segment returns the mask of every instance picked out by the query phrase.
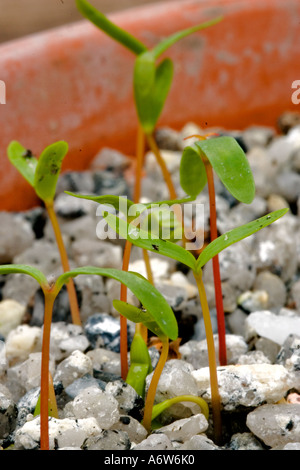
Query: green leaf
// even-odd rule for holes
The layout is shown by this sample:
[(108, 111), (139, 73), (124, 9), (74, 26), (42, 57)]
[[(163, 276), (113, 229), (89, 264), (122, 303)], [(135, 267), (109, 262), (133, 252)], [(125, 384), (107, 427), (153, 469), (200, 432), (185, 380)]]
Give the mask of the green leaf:
[(34, 187), (38, 196), (44, 201), (53, 201), (55, 194), (57, 181), (60, 173), (63, 160), (68, 151), (68, 145), (65, 141), (60, 141), (50, 145), (44, 149), (39, 158), (35, 173), (34, 182)]
[(41, 271), (34, 267), (21, 264), (10, 264), (6, 265), (1, 265), (0, 268), (0, 275), (3, 274), (12, 274), (17, 273), (26, 274), (34, 278), (40, 285), (43, 288), (48, 286), (48, 282), (46, 277), (45, 276)]
[(192, 269), (196, 269), (196, 261), (193, 255), (182, 247), (169, 241), (158, 238), (152, 238), (150, 233), (144, 230), (139, 229), (133, 225), (129, 224), (125, 221), (120, 219), (112, 214), (108, 214), (105, 218), (107, 222), (119, 235), (133, 244), (147, 250), (166, 256), (186, 265)]
[(98, 268), (91, 266), (85, 266), (87, 267), (78, 268), (60, 275), (56, 282), (56, 288), (60, 289), (63, 284), (67, 283), (69, 279), (81, 275), (99, 275), (115, 279), (125, 285), (139, 300), (147, 312), (150, 312), (155, 321), (160, 323), (161, 328), (165, 335), (173, 339), (177, 339), (178, 331), (177, 322), (171, 308), (161, 293), (146, 279), (134, 273), (110, 268)]
[(207, 179), (205, 167), (204, 163), (199, 153), (198, 147), (194, 146), (188, 146), (184, 148), (180, 164), (180, 184), (183, 190), (189, 195), (196, 198), (206, 185)]
[(38, 162), (37, 158), (33, 157), (30, 151), (23, 147), (20, 143), (16, 141), (12, 141), (9, 145), (7, 151), (9, 160), (28, 182), (32, 187), (34, 184), (34, 178), (36, 167)]
[(100, 12), (89, 3), (85, 0), (76, 0), (77, 7), (81, 14), (95, 25), (113, 39), (120, 43), (131, 51), (137, 55), (147, 50), (146, 46), (133, 36), (127, 32), (110, 21), (105, 15)]
[(152, 367), (151, 360), (147, 346), (140, 334), (136, 332), (132, 341), (130, 351), (130, 365), (126, 379), (126, 383), (132, 386), (139, 395), (144, 398), (145, 390), (145, 381), (148, 374), (152, 371)]
[(271, 224), (288, 212), (288, 209), (284, 208), (273, 212), (249, 223), (236, 228), (220, 236), (203, 249), (197, 260), (197, 272), (211, 259), (226, 248), (231, 245), (257, 232), (263, 228)]
[[(173, 76), (173, 65), (171, 59), (165, 59), (157, 66), (153, 70), (154, 64), (154, 59), (151, 54), (151, 53), (147, 52), (138, 56), (135, 62), (134, 73), (134, 91), (136, 108), (140, 122), (146, 134), (151, 134), (153, 131), (161, 113), (170, 88)], [(153, 77), (153, 71), (155, 71), (155, 75)], [(152, 65), (149, 63), (152, 59)]]
[(156, 46), (152, 50), (156, 58), (157, 58), (170, 47), (177, 42), (187, 36), (211, 26), (212, 26), (218, 23), (222, 20), (222, 17), (216, 17), (216, 18), (183, 30), (175, 33), (162, 41)]
[(203, 154), (209, 161), (216, 173), (227, 189), (238, 201), (249, 204), (253, 201), (255, 194), (255, 184), (248, 160), (243, 150), (234, 138), (230, 136), (221, 136), (196, 142), (195, 145), (199, 148), (200, 154)]
[[(90, 195), (82, 195), (77, 193), (73, 193), (65, 190), (65, 193), (71, 196), (84, 199), (93, 201), (101, 205), (112, 206), (116, 211), (121, 212), (127, 216), (130, 209), (130, 207), (135, 205), (134, 202), (125, 197), (118, 196), (112, 195), (94, 196)], [(146, 206), (145, 209), (146, 211)]]
[[(160, 338), (167, 336), (169, 336), (164, 329), (166, 329), (166, 322), (168, 322), (167, 316), (162, 316), (155, 319), (152, 314), (148, 310), (139, 308), (125, 302), (118, 300), (113, 300), (113, 306), (118, 312), (129, 320), (135, 323), (141, 323), (156, 336)], [(174, 320), (172, 314), (169, 319), (172, 323)], [(175, 337), (171, 339), (176, 339)]]

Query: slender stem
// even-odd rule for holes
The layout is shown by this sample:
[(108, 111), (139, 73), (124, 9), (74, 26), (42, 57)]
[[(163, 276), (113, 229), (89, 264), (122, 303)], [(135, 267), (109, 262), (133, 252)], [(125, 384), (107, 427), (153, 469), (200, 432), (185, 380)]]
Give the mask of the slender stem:
[[(120, 350), (121, 372), (121, 376), (125, 381), (127, 376), (128, 370), (128, 354), (127, 356), (128, 349), (127, 326), (127, 318), (120, 314)], [(129, 264), (132, 244), (126, 240), (123, 256), (122, 271), (128, 271)], [(121, 284), (120, 293), (120, 300), (126, 303), (127, 299), (127, 288), (125, 284)]]
[(152, 134), (147, 134), (146, 137), (149, 146), (151, 150), (154, 154), (161, 169), (164, 179), (169, 191), (170, 199), (172, 200), (177, 198), (177, 194), (168, 170), (165, 162), (162, 157), (158, 147), (154, 138)]
[[(69, 262), (65, 247), (60, 229), (53, 205), (53, 201), (45, 202), (45, 204), (54, 232), (58, 248), (60, 255), (63, 271), (66, 272), (70, 270)], [(69, 295), (70, 307), (72, 318), (73, 323), (77, 325), (81, 325), (80, 313), (79, 310), (76, 292), (74, 283), (72, 279), (70, 279), (66, 286)]]
[[(226, 337), (225, 318), (224, 312), (222, 289), (219, 262), (219, 258), (217, 254), (212, 260), (213, 268), (214, 281), (217, 318), (219, 342), (219, 359), (220, 365), (227, 365)], [(217, 231), (217, 224), (216, 205), (213, 172), (211, 164), (207, 161), (205, 161), (205, 165), (207, 177), (208, 185), (210, 209), (210, 229), (211, 241), (215, 240), (218, 236)]]
[(40, 450), (49, 450), (49, 436), (48, 413), (49, 391), (49, 369), (50, 347), (50, 337), (53, 306), (56, 295), (50, 290), (48, 291), (44, 290), (45, 301), (44, 314), (43, 336), (42, 345), (41, 377), (40, 406)]
[(221, 402), (219, 393), (217, 373), (217, 367), (213, 332), (205, 289), (202, 278), (202, 272), (198, 273), (194, 272), (194, 276), (196, 281), (199, 293), (202, 310), (203, 318), (205, 327), (207, 344), (208, 352), (208, 356), (210, 376), (211, 394), (211, 399), (215, 436), (216, 442), (219, 442), (221, 437)]
[(52, 376), (50, 372), (49, 373), (49, 411), (50, 415), (58, 419), (58, 417), (59, 419), (57, 406), (55, 393)]
[(151, 431), (152, 411), (155, 399), (156, 392), (158, 383), (165, 364), (167, 360), (169, 351), (169, 341), (167, 337), (161, 337), (162, 344), (162, 348), (160, 357), (153, 374), (152, 378), (147, 394), (145, 405), (143, 421), (143, 425), (149, 434)]

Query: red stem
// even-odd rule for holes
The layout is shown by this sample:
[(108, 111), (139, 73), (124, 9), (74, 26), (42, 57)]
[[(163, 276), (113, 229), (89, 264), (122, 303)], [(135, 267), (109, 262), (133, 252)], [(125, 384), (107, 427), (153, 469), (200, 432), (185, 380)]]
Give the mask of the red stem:
[[(215, 297), (217, 314), (217, 318), (219, 342), (219, 359), (220, 365), (227, 365), (226, 339), (225, 318), (223, 304), (222, 288), (220, 275), (219, 258), (217, 254), (212, 260), (213, 265), (213, 269), (215, 293)], [(208, 183), (210, 210), (210, 229), (211, 241), (215, 240), (218, 236), (217, 229), (217, 221), (216, 208), (215, 193), (213, 173), (212, 167), (208, 161), (205, 161), (205, 165)]]

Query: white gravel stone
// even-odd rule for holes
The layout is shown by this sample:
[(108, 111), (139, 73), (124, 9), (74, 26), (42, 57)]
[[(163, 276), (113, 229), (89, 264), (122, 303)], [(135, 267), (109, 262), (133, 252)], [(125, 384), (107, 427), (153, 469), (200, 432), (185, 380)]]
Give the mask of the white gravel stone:
[(73, 351), (77, 350), (83, 352), (87, 349), (89, 345), (89, 341), (83, 333), (83, 329), (80, 325), (76, 325), (71, 323), (59, 322), (55, 322), (51, 324), (50, 343), (50, 350), (51, 354), (55, 357), (56, 361), (60, 361), (65, 358), (69, 356)]
[(109, 429), (119, 421), (120, 415), (118, 401), (111, 395), (103, 391), (98, 387), (92, 386), (82, 390), (74, 399), (74, 400), (66, 405), (64, 412), (66, 417), (74, 417), (77, 419), (81, 419), (85, 417), (94, 417), (101, 429)]
[[(225, 410), (234, 410), (240, 406), (251, 407), (255, 407), (260, 405), (265, 402), (268, 403), (274, 403), (281, 399), (291, 387), (291, 377), (287, 370), (282, 365), (264, 364), (252, 364), (250, 365), (233, 365), (218, 367), (218, 375), (219, 391), (222, 404)], [(197, 382), (198, 388), (198, 393), (205, 401), (211, 401), (211, 396), (209, 374), (209, 368), (203, 368), (198, 370), (192, 371), (192, 375)]]
[(277, 315), (267, 310), (265, 311), (252, 312), (247, 318), (245, 324), (245, 338), (247, 340), (256, 335), (269, 339), (277, 344), (282, 345), (283, 343), (290, 334), (295, 334), (300, 336), (300, 317), (296, 315), (295, 316)]
[(0, 301), (0, 334), (6, 338), (10, 331), (19, 326), (22, 321), (26, 311), (25, 306), (18, 302), (12, 299), (8, 299)]
[(137, 444), (141, 442), (146, 439), (148, 434), (146, 430), (141, 423), (134, 418), (130, 416), (126, 415), (121, 415), (119, 421), (113, 425), (111, 429), (115, 429), (126, 432), (132, 444)]
[(72, 383), (75, 380), (87, 374), (92, 375), (93, 372), (91, 359), (81, 352), (76, 350), (71, 353), (68, 357), (58, 364), (54, 377), (54, 381), (61, 381), (64, 387), (66, 387)]
[[(37, 352), (29, 355), (28, 359), (23, 362), (12, 367), (8, 371), (8, 377), (10, 381), (13, 380), (17, 381), (25, 390), (26, 392), (36, 387), (40, 387), (41, 375), (41, 352)], [(54, 359), (50, 356), (49, 365), (49, 371), (53, 377), (55, 370), (55, 364)]]
[(184, 442), (188, 440), (195, 435), (202, 433), (206, 431), (208, 427), (208, 422), (203, 414), (197, 414), (187, 418), (177, 420), (170, 424), (162, 427), (154, 433), (158, 434), (162, 433), (169, 437), (170, 439), (175, 441)]
[(103, 348), (96, 348), (89, 351), (85, 354), (92, 360), (93, 369), (97, 370), (111, 373), (119, 376), (121, 375), (120, 354), (116, 352)]
[[(96, 436), (102, 431), (95, 418), (91, 417), (80, 419), (68, 419), (70, 418), (61, 419), (49, 418), (49, 446), (50, 450), (68, 447), (77, 448), (81, 447), (86, 439), (91, 436)], [(15, 446), (17, 450), (33, 450), (39, 448), (40, 438), (40, 418), (39, 416), (24, 424), (21, 428), (16, 431)]]
[(17, 362), (23, 361), (28, 358), (31, 353), (37, 352), (41, 350), (41, 338), (42, 332), (40, 327), (30, 326), (25, 324), (19, 326), (13, 330), (9, 333), (6, 339), (6, 354), (8, 361), (12, 363)]
[(110, 268), (121, 269), (122, 265), (122, 247), (106, 241), (99, 240), (81, 239), (73, 243), (72, 242), (71, 255), (77, 266), (91, 266), (106, 268)]
[(170, 439), (164, 434), (150, 434), (147, 438), (140, 443), (132, 446), (132, 450), (165, 450), (174, 450), (174, 448)]
[(300, 407), (298, 404), (294, 405), (290, 404), (266, 404), (256, 409), (248, 414), (247, 417), (246, 423), (251, 432), (264, 442), (267, 446), (274, 447), (285, 445), (289, 443), (300, 443)]
[[(206, 339), (199, 341), (191, 340), (180, 346), (179, 350), (182, 356), (182, 360), (183, 360), (191, 364), (196, 369), (208, 366), (208, 356), (207, 343)], [(247, 344), (242, 336), (234, 335), (226, 335), (226, 339), (227, 359), (228, 363), (234, 363), (240, 355), (247, 352), (248, 348)], [(218, 357), (218, 352), (219, 346), (218, 335), (214, 335), (214, 341), (216, 353), (216, 357)]]
[(189, 440), (185, 441), (179, 448), (180, 451), (185, 450), (197, 451), (200, 450), (221, 450), (215, 443), (204, 434), (199, 434), (192, 436)]
[(25, 220), (24, 217), (8, 212), (1, 211), (0, 214), (0, 237), (1, 241), (0, 252), (0, 264), (11, 263), (16, 255), (17, 255), (29, 247), (30, 247), (34, 240), (34, 235), (30, 223)]

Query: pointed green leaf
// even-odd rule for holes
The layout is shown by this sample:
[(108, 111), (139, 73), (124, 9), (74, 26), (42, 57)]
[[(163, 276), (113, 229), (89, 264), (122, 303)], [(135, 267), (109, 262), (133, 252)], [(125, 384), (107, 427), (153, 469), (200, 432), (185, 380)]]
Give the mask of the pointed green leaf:
[(6, 265), (1, 265), (0, 268), (0, 275), (3, 274), (10, 274), (17, 273), (26, 274), (32, 277), (39, 283), (42, 288), (48, 286), (48, 282), (46, 277), (45, 276), (41, 271), (34, 267), (20, 264), (10, 264)]
[(120, 43), (131, 51), (135, 54), (139, 54), (147, 50), (146, 46), (133, 36), (127, 32), (110, 21), (105, 15), (100, 12), (89, 3), (85, 0), (76, 0), (77, 7), (81, 14), (95, 25), (113, 39)]
[(55, 194), (57, 181), (61, 170), (62, 162), (68, 151), (68, 145), (65, 141), (60, 141), (50, 145), (44, 149), (39, 158), (35, 173), (34, 183), (34, 187), (38, 196), (44, 201), (53, 201)]
[(203, 189), (206, 184), (207, 180), (206, 172), (205, 167), (203, 160), (199, 154), (199, 149), (195, 145), (191, 146), (186, 146), (183, 152), (180, 164), (180, 184), (183, 190), (189, 195), (196, 198)]
[(145, 383), (147, 375), (152, 371), (152, 367), (151, 360), (147, 346), (140, 334), (136, 332), (134, 336), (131, 344), (130, 353), (130, 365), (126, 379), (126, 383), (132, 386), (139, 395), (144, 398), (145, 390)]
[(273, 212), (249, 223), (236, 228), (220, 236), (203, 249), (197, 260), (197, 271), (199, 272), (202, 267), (211, 259), (226, 248), (231, 245), (255, 233), (274, 222), (285, 214), (287, 213), (288, 209), (284, 208)]
[(216, 24), (222, 20), (222, 17), (218, 17), (213, 19), (186, 29), (175, 33), (162, 41), (156, 46), (152, 50), (156, 58), (157, 58), (170, 47), (177, 42), (187, 36), (211, 26)]
[(247, 157), (241, 147), (233, 137), (229, 136), (221, 136), (196, 142), (196, 145), (209, 161), (216, 173), (227, 189), (238, 201), (249, 204), (253, 201), (255, 194), (255, 183)]
[(134, 273), (110, 268), (98, 268), (91, 266), (85, 266), (87, 267), (78, 268), (60, 275), (56, 282), (57, 289), (61, 288), (63, 284), (67, 283), (69, 279), (81, 275), (98, 275), (115, 279), (126, 286), (139, 300), (147, 312), (150, 312), (155, 321), (160, 323), (162, 329), (167, 336), (171, 338), (177, 338), (178, 332), (177, 322), (171, 308), (161, 293), (146, 279)]
[(152, 314), (148, 311), (119, 300), (113, 300), (113, 306), (118, 312), (129, 320), (135, 323), (141, 323), (149, 330), (155, 335), (160, 338), (167, 336), (170, 336), (166, 333), (167, 329), (167, 323), (169, 322), (172, 324), (174, 321), (173, 315), (166, 315), (162, 315), (157, 319), (154, 318)]
[(9, 145), (7, 151), (9, 160), (28, 182), (32, 187), (34, 184), (34, 178), (36, 167), (38, 162), (37, 158), (33, 157), (30, 151), (23, 147), (20, 143), (16, 141), (12, 141)]
[(71, 196), (84, 199), (93, 201), (101, 205), (112, 206), (117, 211), (127, 215), (130, 207), (135, 205), (135, 203), (127, 198), (119, 196), (111, 195), (96, 196), (88, 195), (82, 195), (77, 193), (73, 193), (65, 190), (65, 193)]
[[(146, 53), (139, 55), (136, 60), (134, 70), (134, 91), (136, 107), (140, 122), (146, 134), (152, 133), (161, 113), (170, 88), (173, 76), (173, 65), (171, 59), (164, 59), (155, 69), (155, 75), (153, 78), (152, 73), (148, 74), (150, 68), (150, 58), (153, 56), (147, 51)], [(153, 60), (152, 68), (154, 65), (154, 58)]]
[(112, 214), (107, 214), (105, 218), (107, 222), (119, 235), (133, 244), (147, 250), (166, 256), (186, 265), (192, 269), (195, 269), (196, 265), (196, 261), (193, 255), (182, 247), (167, 240), (152, 237), (152, 234), (146, 231), (139, 229), (133, 225), (129, 224), (125, 221), (120, 219)]

